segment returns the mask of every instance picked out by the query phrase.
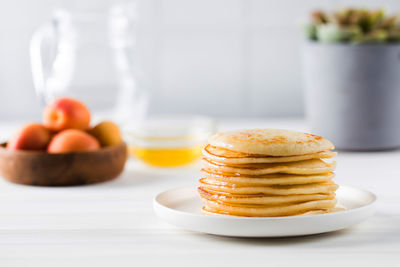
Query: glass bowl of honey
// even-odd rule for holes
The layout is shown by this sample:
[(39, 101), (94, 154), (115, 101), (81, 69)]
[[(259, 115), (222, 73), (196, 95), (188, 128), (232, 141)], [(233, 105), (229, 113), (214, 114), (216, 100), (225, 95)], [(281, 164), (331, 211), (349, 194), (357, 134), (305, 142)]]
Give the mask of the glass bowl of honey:
[(186, 165), (194, 162), (200, 158), (202, 149), (206, 143), (209, 136), (216, 131), (216, 122), (211, 118), (203, 116), (154, 116), (130, 126), (125, 129), (125, 136), (128, 143), (129, 154), (152, 166), (161, 167), (177, 167)]

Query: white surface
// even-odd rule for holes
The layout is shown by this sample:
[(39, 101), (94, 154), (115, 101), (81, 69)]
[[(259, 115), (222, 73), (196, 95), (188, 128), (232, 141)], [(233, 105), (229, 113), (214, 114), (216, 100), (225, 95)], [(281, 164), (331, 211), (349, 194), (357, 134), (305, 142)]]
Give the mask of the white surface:
[[(330, 8), (340, 6), (388, 7), (391, 11), (398, 11), (400, 4), (398, 0), (247, 0), (132, 0), (138, 3), (142, 21), (134, 26), (140, 31), (137, 44), (139, 57), (133, 61), (141, 63), (143, 75), (146, 85), (158, 93), (159, 99), (153, 106), (160, 110), (179, 111), (228, 116), (300, 115), (303, 111), (300, 52), (301, 35), (298, 23), (313, 8)], [(34, 96), (28, 53), (29, 40), (33, 31), (47, 19), (52, 9), (57, 6), (66, 6), (75, 9), (101, 9), (112, 3), (126, 0), (18, 0), (8, 1), (2, 0), (0, 11), (0, 36), (7, 36), (0, 41), (0, 118), (8, 118), (12, 116), (23, 118), (40, 118), (40, 107)], [(108, 83), (104, 81), (104, 86), (96, 85), (96, 94), (101, 95), (103, 90), (110, 90)], [(89, 61), (89, 55), (79, 55)]]
[[(194, 266), (216, 265), (243, 266), (259, 265), (278, 266), (396, 266), (400, 260), (400, 150), (394, 151), (367, 153), (339, 153), (336, 159), (338, 163), (336, 183), (368, 189), (378, 196), (376, 215), (364, 222), (349, 229), (332, 233), (306, 237), (275, 239), (244, 239), (219, 237), (191, 232), (179, 229), (157, 218), (152, 209), (152, 200), (156, 194), (174, 187), (193, 186), (199, 177), (199, 164), (180, 169), (152, 169), (132, 160), (121, 177), (112, 182), (91, 186), (63, 188), (50, 188), (30, 187), (11, 184), (0, 179), (0, 266), (84, 266), (173, 266), (177, 265)], [(304, 129), (304, 124), (294, 121), (251, 121), (225, 121), (221, 128), (275, 127), (279, 128)]]
[(198, 232), (223, 236), (240, 237), (278, 237), (301, 236), (330, 232), (344, 229), (355, 225), (363, 221), (373, 215), (376, 197), (370, 192), (356, 188), (341, 185), (336, 196), (341, 207), (347, 208), (345, 211), (317, 215), (290, 217), (265, 217), (261, 218), (253, 217), (240, 217), (204, 215), (200, 212), (203, 205), (198, 194), (196, 186), (172, 189), (161, 193), (157, 195), (153, 202), (154, 211), (160, 218), (171, 224), (181, 228)]

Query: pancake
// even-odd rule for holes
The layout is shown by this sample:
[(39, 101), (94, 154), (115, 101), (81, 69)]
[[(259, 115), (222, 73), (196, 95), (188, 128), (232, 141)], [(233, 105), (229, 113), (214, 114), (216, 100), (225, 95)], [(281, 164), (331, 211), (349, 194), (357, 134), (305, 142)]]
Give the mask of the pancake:
[(243, 153), (209, 145), (207, 145), (203, 150), (203, 155), (207, 160), (227, 164), (238, 164), (269, 163), (288, 162), (301, 161), (310, 159), (323, 158), (330, 158), (334, 157), (337, 153), (333, 151), (323, 151), (315, 153), (293, 156), (268, 156), (256, 154), (249, 154)]
[(205, 210), (210, 212), (237, 216), (260, 217), (292, 216), (312, 211), (319, 210), (328, 210), (334, 208), (337, 202), (336, 199), (330, 200), (318, 200), (299, 203), (294, 204), (278, 205), (274, 206), (258, 205), (249, 205), (245, 206), (241, 205), (240, 206), (232, 204), (224, 204), (219, 202), (202, 199), (205, 205)]
[(257, 186), (270, 185), (286, 185), (305, 184), (323, 182), (327, 182), (333, 179), (335, 174), (331, 172), (327, 173), (312, 175), (304, 175), (282, 174), (269, 174), (262, 176), (253, 176), (255, 177), (247, 176), (238, 176), (238, 177), (226, 175), (214, 174), (210, 173), (205, 170), (200, 171), (208, 178), (220, 183), (223, 185), (223, 183), (234, 184), (238, 186), (245, 185)]
[(222, 194), (225, 193), (240, 195), (255, 195), (259, 194), (276, 195), (318, 194), (332, 194), (337, 190), (338, 186), (332, 181), (323, 183), (304, 184), (298, 185), (275, 185), (259, 187), (247, 187), (227, 186), (215, 185), (211, 183), (205, 178), (200, 179), (200, 188), (206, 191), (212, 191), (217, 192)]
[[(319, 210), (313, 210), (295, 214), (289, 216), (307, 216), (324, 214), (337, 211), (334, 207), (333, 209)], [(206, 215), (215, 216), (234, 216), (236, 215), (223, 214), (216, 212), (212, 212), (207, 210), (206, 207), (202, 207), (201, 213)]]
[(271, 156), (293, 156), (317, 153), (323, 151), (334, 149), (334, 145), (328, 140), (322, 137), (310, 134), (290, 130), (276, 129), (251, 129), (249, 130), (242, 130), (221, 132), (211, 137), (208, 143), (212, 146), (248, 154), (257, 154)]
[(234, 195), (226, 196), (214, 191), (209, 192), (199, 187), (198, 191), (201, 197), (208, 200), (215, 201), (223, 203), (242, 204), (270, 205), (276, 205), (288, 203), (296, 203), (309, 201), (316, 200), (329, 200), (335, 198), (335, 194), (320, 194), (298, 195), (275, 196), (273, 195), (257, 195), (253, 196), (245, 195)]
[(334, 147), (332, 143), (326, 139), (310, 134), (287, 130), (273, 129), (254, 129), (223, 132), (212, 136), (203, 151), (202, 167), (201, 171), (204, 177), (199, 180), (198, 192), (204, 204), (202, 210), (203, 214), (216, 215), (243, 216), (255, 217), (274, 216), (303, 216), (320, 214), (337, 211), (335, 193), (338, 187), (333, 181), (336, 165), (335, 161), (326, 162), (322, 159), (328, 159), (334, 157), (337, 153), (333, 151)]
[(313, 159), (295, 162), (277, 163), (249, 164), (239, 166), (229, 165), (225, 165), (220, 163), (208, 161), (208, 160), (203, 158), (202, 163), (203, 163), (203, 167), (207, 172), (221, 174), (229, 174), (250, 175), (260, 175), (277, 173), (298, 174), (314, 174), (330, 172), (334, 170), (336, 166), (336, 162), (328, 163), (320, 159)]

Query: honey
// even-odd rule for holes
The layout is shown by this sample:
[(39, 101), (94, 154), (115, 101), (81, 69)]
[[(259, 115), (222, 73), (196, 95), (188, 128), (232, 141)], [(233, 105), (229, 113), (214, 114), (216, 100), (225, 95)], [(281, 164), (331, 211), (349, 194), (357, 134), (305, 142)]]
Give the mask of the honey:
[(201, 156), (203, 147), (207, 142), (208, 137), (215, 132), (215, 124), (214, 120), (207, 117), (186, 115), (156, 115), (150, 116), (145, 119), (132, 124), (126, 127), (125, 135), (128, 145), (129, 154), (149, 165), (159, 167), (178, 167), (186, 165), (198, 160)]
[(175, 167), (185, 165), (193, 162), (200, 158), (203, 145), (194, 145), (196, 146), (180, 147), (159, 147), (161, 148), (153, 147), (145, 147), (129, 146), (129, 153), (134, 156), (148, 164), (153, 166), (162, 167)]

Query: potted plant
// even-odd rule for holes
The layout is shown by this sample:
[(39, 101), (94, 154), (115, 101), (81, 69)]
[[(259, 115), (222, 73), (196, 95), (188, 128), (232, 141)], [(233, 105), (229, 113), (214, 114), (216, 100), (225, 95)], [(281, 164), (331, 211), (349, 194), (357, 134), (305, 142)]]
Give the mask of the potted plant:
[(328, 13), (320, 11), (311, 12), (311, 23), (304, 28), (308, 39), (304, 47), (303, 61), (304, 65), (304, 77), (306, 96), (306, 114), (313, 130), (323, 136), (333, 141), (339, 149), (364, 150), (387, 149), (400, 147), (400, 27), (397, 23), (397, 16), (387, 16), (383, 10), (345, 9)]

